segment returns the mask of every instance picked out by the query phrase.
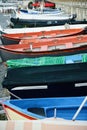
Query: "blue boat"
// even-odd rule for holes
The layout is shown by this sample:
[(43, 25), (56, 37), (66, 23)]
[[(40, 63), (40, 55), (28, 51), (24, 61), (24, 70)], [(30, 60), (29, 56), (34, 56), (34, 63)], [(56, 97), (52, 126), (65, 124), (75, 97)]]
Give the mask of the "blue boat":
[(13, 100), (9, 100), (4, 102), (3, 105), (6, 111), (8, 118), (12, 120), (26, 120), (30, 119), (28, 120), (46, 119), (53, 118), (57, 119), (57, 118), (61, 119), (70, 120), (74, 120), (87, 121), (87, 97), (83, 97), (79, 96), (81, 97), (64, 97), (56, 98), (58, 97), (54, 98), (44, 98), (24, 99), (18, 100), (20, 99)]

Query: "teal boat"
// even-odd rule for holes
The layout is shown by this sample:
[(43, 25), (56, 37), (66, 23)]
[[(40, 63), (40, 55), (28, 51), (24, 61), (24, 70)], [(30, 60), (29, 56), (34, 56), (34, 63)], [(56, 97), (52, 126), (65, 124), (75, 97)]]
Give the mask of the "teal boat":
[(62, 56), (49, 56), (34, 58), (27, 58), (19, 59), (7, 60), (6, 62), (7, 66), (11, 68), (20, 67), (35, 66), (43, 66), (52, 65), (65, 64), (76, 63), (80, 63), (87, 62), (87, 53), (79, 53), (81, 54), (77, 54)]

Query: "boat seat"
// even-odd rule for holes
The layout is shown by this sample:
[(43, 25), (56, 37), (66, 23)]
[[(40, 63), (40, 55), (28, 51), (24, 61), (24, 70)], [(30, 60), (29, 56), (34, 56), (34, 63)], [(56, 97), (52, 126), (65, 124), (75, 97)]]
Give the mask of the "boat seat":
[(48, 113), (47, 115), (47, 111), (51, 110), (52, 108), (51, 114), (53, 117), (54, 113), (56, 107), (45, 107), (41, 108), (35, 107), (31, 107), (33, 108), (29, 108), (26, 110), (35, 114), (41, 115), (42, 116), (46, 116), (47, 117)]
[(48, 46), (47, 45), (43, 45), (43, 47), (42, 45), (40, 51), (47, 51), (48, 50)]
[[(56, 107), (45, 107), (41, 108), (35, 107), (31, 107), (33, 108), (29, 108), (26, 110), (35, 114), (41, 115), (41, 116), (52, 117), (54, 116), (55, 108)], [(51, 113), (50, 116), (49, 115), (49, 113), (47, 111), (48, 111), (51, 110), (50, 114)]]
[(31, 38), (37, 38), (39, 36), (37, 35), (32, 35), (28, 37), (28, 39)]
[(49, 35), (52, 37), (56, 37), (57, 35), (57, 33), (53, 33)]
[(56, 117), (57, 112), (56, 114), (57, 111), (55, 111), (59, 108), (55, 106), (49, 107), (51, 106), (47, 107), (44, 107), (45, 115), (45, 116), (49, 118), (50, 117)]
[(66, 48), (73, 48), (73, 43), (71, 42), (67, 43), (66, 44)]
[[(73, 114), (72, 112), (71, 114), (67, 112), (69, 111), (67, 110), (71, 109), (72, 107), (71, 105), (71, 108), (70, 107), (70, 105), (64, 105), (63, 109), (67, 111), (65, 111), (62, 110), (62, 105), (60, 106), (54, 106), (42, 107), (44, 106), (40, 107), (36, 107), (28, 108), (27, 111), (28, 111), (35, 114), (46, 117), (47, 118), (55, 117), (53, 118), (55, 118), (63, 116), (62, 115), (62, 111), (65, 115), (66, 120), (68, 116), (69, 119), (72, 119), (72, 116), (76, 113), (74, 112), (78, 109), (78, 105), (76, 103), (73, 107)], [(87, 106), (84, 106), (84, 110), (79, 117), (80, 118), (84, 118), (85, 121), (87, 118), (87, 116), (84, 117), (84, 111), (87, 112), (87, 108), (86, 110)]]

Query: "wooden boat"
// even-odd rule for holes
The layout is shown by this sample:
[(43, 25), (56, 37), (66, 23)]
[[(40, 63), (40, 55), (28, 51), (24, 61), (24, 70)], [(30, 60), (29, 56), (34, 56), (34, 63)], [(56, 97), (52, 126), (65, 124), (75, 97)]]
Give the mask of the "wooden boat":
[[(63, 120), (72, 121), (72, 120), (81, 121), (87, 123), (87, 96), (85, 97), (71, 97), (49, 98), (45, 98), (29, 99), (24, 99), (18, 100), (20, 99), (13, 100), (9, 100), (4, 102), (3, 105), (7, 115), (8, 119), (13, 120), (30, 120), (47, 119)], [(83, 103), (85, 104), (82, 104)]]
[(33, 42), (29, 40), (34, 39), (32, 40), (36, 41), (36, 39), (41, 39), (39, 40), (44, 39), (48, 39), (52, 38), (50, 39), (54, 38), (63, 37), (75, 35), (79, 34), (83, 34), (87, 33), (87, 29), (85, 28), (75, 28), (71, 29), (66, 29), (62, 30), (64, 29), (56, 30), (44, 31), (32, 32), (22, 33), (8, 34), (2, 34), (1, 36), (1, 40), (3, 45), (14, 44), (19, 44), (20, 39), (21, 40), (28, 39), (28, 42)]
[(28, 27), (22, 28), (6, 28), (6, 29), (1, 26), (0, 27), (0, 33), (3, 34), (3, 33), (6, 34), (4, 33), (8, 34), (12, 34), (17, 33), (18, 34), (19, 33), (23, 33), (36, 32), (45, 31), (58, 30), (71, 29), (77, 28), (75, 29), (82, 28), (86, 28), (87, 26), (87, 24), (78, 24), (78, 27), (77, 25), (65, 24), (66, 25), (58, 26), (51, 26), (45, 27), (41, 27), (29, 28), (31, 27), (27, 28)]
[(83, 96), (87, 95), (87, 62), (83, 62), (85, 63), (74, 63), (62, 64), (37, 66), (20, 67), (16, 68), (8, 68), (7, 71), (7, 76), (6, 74), (2, 84), (4, 88), (7, 88), (10, 92), (14, 94), (12, 98), (16, 98), (15, 97), (14, 95), (16, 95), (21, 98), (34, 98), (56, 97), (61, 97), (78, 96)]
[[(79, 83), (77, 82), (86, 82), (87, 78), (86, 79), (87, 71), (87, 67), (86, 69), (87, 62), (83, 62), (85, 63), (81, 63), (77, 64), (78, 63), (70, 64), (64, 64), (54, 65), (40, 66), (36, 66), (24, 67), (12, 68), (8, 69), (7, 76), (5, 78), (4, 86), (8, 88), (13, 88), (17, 86), (22, 86), (26, 85), (25, 86), (29, 85), (33, 86), (34, 85), (43, 85), (41, 84), (46, 85), (44, 84), (50, 85), (52, 83), (56, 84), (57, 83), (62, 83), (67, 82), (65, 83), (71, 82), (75, 83), (75, 82)], [(15, 77), (11, 75), (15, 75), (16, 78), (13, 78)], [(71, 74), (72, 72), (72, 76), (70, 76)], [(47, 73), (47, 78), (46, 76)], [(73, 69), (73, 73), (72, 71)], [(20, 74), (19, 72), (20, 70)]]
[[(37, 42), (33, 44), (31, 44), (31, 42), (27, 44), (23, 43), (22, 44), (6, 45), (0, 45), (0, 54), (3, 62), (10, 59), (14, 59), (34, 57), (47, 56), (52, 55), (50, 56), (55, 55), (61, 55), (74, 54), (83, 53), (87, 52), (87, 35), (77, 35), (79, 36), (74, 36), (62, 38), (58, 38), (57, 42), (55, 39), (48, 42), (47, 43), (47, 39), (45, 42), (43, 38), (40, 43), (40, 40)], [(42, 41), (43, 39), (43, 43)]]
[[(8, 57), (6, 52), (5, 57), (9, 59), (17, 59), (18, 59), (20, 64), (17, 64), (16, 61), (12, 60), (13, 61), (7, 61), (6, 64), (6, 66), (8, 62), (7, 76), (6, 74), (4, 81), (3, 82), (3, 87), (7, 88), (10, 92), (19, 97), (24, 98), (50, 97), (75, 96), (82, 96), (87, 95), (87, 80), (86, 76), (87, 72), (86, 68), (87, 64), (87, 46), (83, 46), (79, 47), (69, 49), (66, 49), (46, 52), (31, 53), (30, 51), (30, 54), (26, 52), (24, 55), (21, 52), (19, 56), (19, 53), (18, 53), (12, 57), (12, 50), (9, 54), (9, 58)], [(22, 59), (19, 60), (19, 58), (24, 58), (24, 62), (25, 64), (24, 66), (21, 62)], [(33, 57), (35, 58), (30, 58), (28, 62), (25, 58), (26, 57)], [(19, 67), (17, 68), (8, 68), (10, 67)], [(11, 95), (11, 98), (15, 98), (15, 97)], [(4, 62), (6, 60), (5, 58)], [(32, 82), (33, 80), (33, 84)], [(15, 88), (16, 86), (16, 90)]]

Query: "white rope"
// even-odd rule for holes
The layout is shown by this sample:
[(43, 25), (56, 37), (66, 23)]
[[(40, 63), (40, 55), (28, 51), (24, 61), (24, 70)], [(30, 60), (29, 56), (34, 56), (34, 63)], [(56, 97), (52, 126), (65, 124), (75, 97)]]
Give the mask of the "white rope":
[(21, 100), (21, 98), (17, 96), (8, 90), (8, 91), (12, 96), (16, 97), (16, 98)]

